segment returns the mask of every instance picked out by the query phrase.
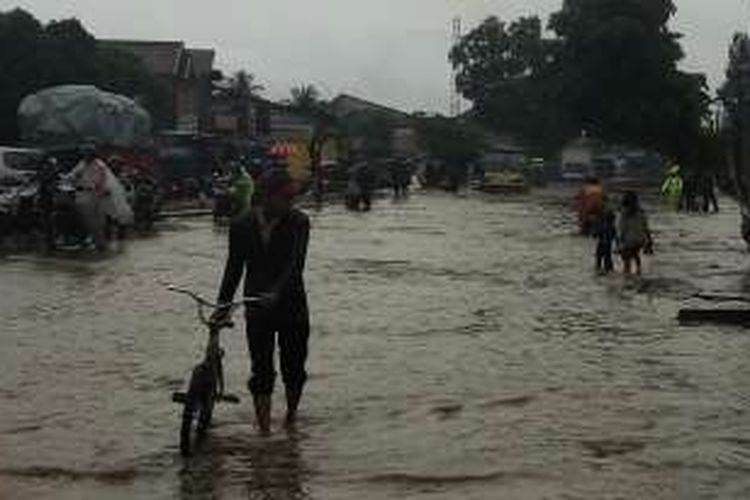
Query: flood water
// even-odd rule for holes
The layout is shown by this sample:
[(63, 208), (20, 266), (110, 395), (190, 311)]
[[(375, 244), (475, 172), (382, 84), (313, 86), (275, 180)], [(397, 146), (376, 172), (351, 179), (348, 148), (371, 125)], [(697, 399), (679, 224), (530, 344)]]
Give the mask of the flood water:
[(175, 282), (213, 297), (219, 282), (227, 237), (207, 219), (170, 222), (157, 237), (132, 241), (107, 259), (20, 255), (0, 257), (0, 499), (391, 499), (750, 499), (750, 331), (732, 327), (680, 327), (675, 320), (677, 312), (697, 291), (750, 292), (750, 275), (736, 207), (725, 199), (722, 214), (708, 217), (666, 213), (651, 207), (658, 253), (646, 262), (644, 279), (627, 281), (621, 276), (597, 277), (593, 271), (593, 243), (576, 236), (565, 193), (549, 190), (519, 198), (417, 194), (401, 204), (381, 199), (370, 214), (351, 214), (336, 206), (311, 215), (313, 227), (307, 274), (313, 325), (309, 382), (297, 431), (281, 430), (282, 392), (277, 390), (272, 438), (257, 437), (245, 383), (249, 367), (241, 328), (225, 333), (228, 387), (242, 396), (242, 404), (217, 408), (211, 434), (199, 456), (187, 461), (178, 456), (177, 436), (180, 407), (169, 401), (201, 354), (204, 338), (189, 300), (166, 291), (157, 281)]

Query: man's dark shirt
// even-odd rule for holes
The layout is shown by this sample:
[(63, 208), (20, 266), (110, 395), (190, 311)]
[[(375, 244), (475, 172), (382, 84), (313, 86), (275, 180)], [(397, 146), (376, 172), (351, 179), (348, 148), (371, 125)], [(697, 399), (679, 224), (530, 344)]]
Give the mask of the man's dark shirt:
[(244, 296), (249, 297), (271, 292), (277, 294), (278, 299), (265, 316), (275, 321), (292, 322), (308, 322), (308, 316), (306, 296), (303, 277), (309, 234), (309, 219), (304, 213), (296, 209), (292, 210), (278, 222), (271, 231), (268, 243), (264, 243), (262, 235), (260, 216), (255, 210), (247, 217), (233, 223), (230, 229), (229, 242), (229, 253), (219, 296), (219, 303), (227, 303), (233, 300), (234, 295), (244, 271), (245, 275)]

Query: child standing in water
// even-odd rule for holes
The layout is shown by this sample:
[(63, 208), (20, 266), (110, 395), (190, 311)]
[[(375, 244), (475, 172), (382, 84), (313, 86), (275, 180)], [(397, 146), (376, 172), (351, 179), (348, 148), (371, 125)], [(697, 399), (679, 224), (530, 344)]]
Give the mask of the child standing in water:
[(652, 253), (653, 244), (647, 218), (640, 205), (636, 192), (628, 191), (623, 196), (618, 235), (625, 274), (630, 276), (634, 263), (636, 275), (640, 275), (642, 270), (641, 257), (641, 250), (648, 254)]
[(617, 239), (616, 218), (614, 213), (610, 208), (605, 208), (599, 219), (595, 235), (597, 238), (596, 261), (596, 268), (599, 273), (606, 274), (612, 272), (614, 268), (612, 256), (613, 246)]

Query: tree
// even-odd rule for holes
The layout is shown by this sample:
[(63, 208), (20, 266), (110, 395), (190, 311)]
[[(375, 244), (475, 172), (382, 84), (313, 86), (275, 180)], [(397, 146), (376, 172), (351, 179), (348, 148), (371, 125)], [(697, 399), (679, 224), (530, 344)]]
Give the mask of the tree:
[(96, 54), (96, 40), (81, 24), (76, 18), (59, 21), (53, 21), (45, 26), (40, 42), (40, 68), (42, 72), (42, 82), (44, 86), (74, 83), (94, 83), (97, 77)]
[(538, 17), (523, 17), (507, 25), (495, 17), (490, 17), (463, 38), (451, 51), (449, 57), (453, 65), (458, 71), (456, 84), (463, 96), (473, 102), (473, 114), (482, 124), (495, 131), (518, 135), (530, 142), (532, 146), (542, 152), (552, 151), (562, 143), (566, 135), (566, 121), (561, 112), (560, 87), (558, 56), (560, 41), (542, 37), (542, 23)]
[(16, 9), (8, 12), (0, 12), (0, 46), (4, 47), (0, 53), (0, 141), (12, 142), (18, 139), (17, 111), (22, 99), (28, 95), (51, 86), (65, 84), (85, 84), (98, 85), (104, 89), (139, 99), (158, 124), (163, 117), (169, 117), (171, 102), (168, 89), (160, 85), (145, 69), (138, 58), (122, 52), (98, 47), (95, 38), (75, 19), (54, 21), (44, 26), (26, 11)]
[(725, 121), (722, 125), (722, 132), (728, 154), (730, 175), (739, 199), (745, 206), (750, 206), (750, 178), (748, 178), (748, 165), (750, 161), (750, 143), (747, 139), (747, 131), (750, 127), (750, 39), (746, 33), (736, 33), (730, 46), (729, 53), (729, 59), (726, 74), (726, 80), (719, 92), (725, 112)]
[(22, 99), (28, 95), (49, 86), (74, 83), (96, 83), (96, 64), (95, 60), (96, 46), (94, 39), (77, 20), (73, 19), (52, 22), (44, 26), (29, 13), (20, 9), (0, 13), (0, 44), (3, 48), (0, 54), (0, 126), (0, 141), (14, 141), (18, 138), (17, 117), (17, 109)]
[(326, 102), (320, 99), (320, 92), (312, 85), (303, 85), (292, 88), (291, 95), (290, 107), (298, 113), (312, 120), (313, 129), (309, 139), (307, 149), (311, 164), (311, 170), (314, 180), (314, 194), (317, 202), (322, 202), (323, 192), (323, 180), (322, 157), (325, 144), (330, 140), (336, 138), (339, 133), (338, 121)]
[(0, 44), (3, 48), (0, 52), (0, 141), (16, 141), (18, 134), (16, 115), (19, 103), (24, 96), (40, 88), (42, 79), (40, 63), (37, 56), (44, 27), (30, 14), (20, 9), (16, 9), (9, 12), (0, 13)]
[(565, 0), (562, 9), (551, 17), (548, 27), (556, 33), (556, 38), (544, 38), (539, 18), (523, 18), (508, 24), (491, 17), (462, 39), (451, 51), (450, 59), (458, 71), (457, 83), (462, 94), (474, 103), (474, 115), (484, 124), (495, 130), (519, 135), (543, 153), (553, 150), (567, 139), (586, 131), (589, 135), (605, 141), (649, 148), (686, 162), (697, 161), (696, 144), (700, 144), (709, 104), (704, 75), (681, 72), (676, 66), (683, 56), (678, 34), (670, 31), (668, 23), (675, 11), (673, 0)]
[(393, 119), (385, 114), (372, 110), (362, 110), (348, 113), (340, 125), (341, 133), (349, 151), (358, 155), (364, 160), (372, 161), (391, 157), (393, 152), (393, 134), (396, 127)]
[(238, 119), (238, 132), (243, 136), (248, 136), (250, 131), (250, 112), (252, 101), (264, 88), (262, 85), (255, 83), (255, 78), (253, 74), (244, 70), (240, 70), (233, 74), (230, 78), (221, 80), (216, 89), (216, 97), (227, 105)]
[(152, 77), (141, 60), (136, 56), (128, 52), (111, 47), (101, 46), (96, 49), (96, 84), (103, 90), (127, 96), (139, 102), (151, 115), (153, 123), (157, 128), (170, 125), (173, 114), (173, 101), (169, 88)]
[(704, 120), (707, 116), (709, 100), (707, 95), (704, 76), (684, 73), (676, 68), (683, 55), (679, 42), (680, 36), (669, 29), (668, 23), (675, 11), (673, 0), (565, 0), (561, 11), (552, 16), (550, 26), (560, 38), (560, 67), (565, 109), (579, 129), (586, 130), (592, 135), (608, 141), (641, 145), (680, 159), (690, 159), (695, 139), (701, 135)]
[(291, 88), (291, 103), (294, 108), (305, 114), (315, 114), (320, 106), (320, 95), (318, 89), (313, 85), (302, 85)]
[(457, 188), (461, 181), (466, 178), (468, 167), (474, 162), (478, 160), (483, 147), (481, 133), (474, 125), (458, 119), (439, 116), (418, 116), (417, 121), (417, 128), (422, 148), (429, 152), (431, 157), (440, 161), (442, 167), (439, 172), (433, 172), (434, 178), (428, 180), (434, 183), (438, 183), (447, 178), (452, 187)]

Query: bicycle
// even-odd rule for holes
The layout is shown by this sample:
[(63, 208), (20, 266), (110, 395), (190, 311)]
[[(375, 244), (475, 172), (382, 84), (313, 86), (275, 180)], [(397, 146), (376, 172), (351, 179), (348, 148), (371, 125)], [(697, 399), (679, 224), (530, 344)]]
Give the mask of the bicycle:
[[(219, 336), (222, 329), (234, 327), (230, 317), (235, 309), (242, 305), (259, 301), (257, 297), (246, 297), (242, 301), (225, 304), (215, 304), (188, 290), (171, 285), (166, 285), (169, 291), (189, 296), (196, 302), (201, 323), (208, 328), (209, 338), (202, 361), (192, 369), (187, 392), (173, 392), (172, 400), (183, 405), (180, 429), (180, 451), (183, 456), (191, 456), (205, 436), (212, 419), (214, 407), (217, 402), (237, 404), (241, 401), (236, 395), (225, 393), (223, 366), (222, 360), (224, 352), (220, 345)], [(218, 322), (206, 317), (205, 308), (210, 308), (216, 311), (225, 310), (224, 321)]]

